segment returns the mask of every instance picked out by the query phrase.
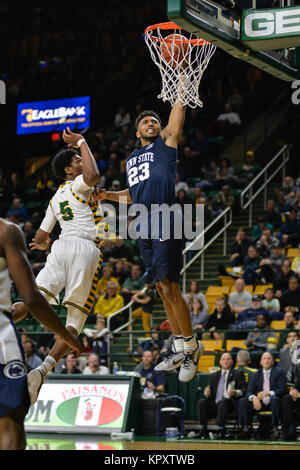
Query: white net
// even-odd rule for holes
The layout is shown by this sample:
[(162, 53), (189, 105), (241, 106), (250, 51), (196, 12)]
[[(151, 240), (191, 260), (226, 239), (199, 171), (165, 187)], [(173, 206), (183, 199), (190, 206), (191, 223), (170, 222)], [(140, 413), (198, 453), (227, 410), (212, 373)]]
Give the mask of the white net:
[(165, 101), (169, 101), (173, 106), (177, 101), (192, 108), (202, 107), (203, 103), (199, 97), (199, 87), (202, 76), (211, 58), (215, 51), (216, 46), (208, 42), (191, 35), (182, 35), (182, 30), (173, 23), (161, 23), (147, 28), (145, 32), (145, 40), (150, 52), (152, 59), (159, 69), (162, 79), (162, 90), (158, 97)]

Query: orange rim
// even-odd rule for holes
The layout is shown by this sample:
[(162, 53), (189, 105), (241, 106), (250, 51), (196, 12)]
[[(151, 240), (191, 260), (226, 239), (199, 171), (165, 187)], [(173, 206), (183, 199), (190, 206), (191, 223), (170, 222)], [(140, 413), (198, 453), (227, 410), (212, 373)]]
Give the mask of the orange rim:
[(146, 35), (152, 40), (157, 41), (161, 41), (173, 43), (174, 42), (180, 44), (184, 44), (184, 43), (188, 44), (190, 43), (194, 45), (195, 46), (201, 46), (205, 44), (209, 44), (209, 42), (205, 40), (200, 38), (198, 39), (191, 39), (185, 38), (185, 40), (177, 40), (164, 38), (162, 39), (150, 33), (152, 32), (156, 29), (160, 28), (162, 30), (172, 30), (176, 29), (180, 30), (184, 29), (180, 27), (173, 22), (166, 22), (164, 23), (159, 23), (149, 26), (145, 29), (145, 35)]

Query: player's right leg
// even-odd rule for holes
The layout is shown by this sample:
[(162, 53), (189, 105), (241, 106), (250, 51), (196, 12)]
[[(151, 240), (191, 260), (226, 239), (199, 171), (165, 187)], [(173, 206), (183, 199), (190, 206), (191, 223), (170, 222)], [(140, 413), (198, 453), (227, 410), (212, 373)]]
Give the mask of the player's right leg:
[(13, 410), (7, 415), (3, 417), (0, 417), (0, 450), (25, 450), (26, 446), (26, 439), (24, 427), (24, 420), (28, 410), (23, 407), (20, 407)]

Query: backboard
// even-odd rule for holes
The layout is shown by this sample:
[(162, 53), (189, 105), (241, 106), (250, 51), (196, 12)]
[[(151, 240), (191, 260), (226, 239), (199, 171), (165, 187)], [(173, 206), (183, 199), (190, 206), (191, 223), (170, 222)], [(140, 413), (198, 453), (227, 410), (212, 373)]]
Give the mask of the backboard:
[[(257, 0), (168, 0), (168, 18), (183, 29), (211, 42), (231, 55), (265, 71), (280, 79), (287, 81), (292, 81), (300, 78), (299, 48), (300, 42), (300, 6), (294, 6), (294, 0), (277, 0), (286, 4), (287, 8), (242, 9), (243, 5), (255, 5), (261, 2)], [(272, 4), (271, 0), (264, 0), (263, 5)], [(237, 4), (235, 8), (229, 7), (233, 3)], [(287, 24), (286, 30), (281, 26)]]

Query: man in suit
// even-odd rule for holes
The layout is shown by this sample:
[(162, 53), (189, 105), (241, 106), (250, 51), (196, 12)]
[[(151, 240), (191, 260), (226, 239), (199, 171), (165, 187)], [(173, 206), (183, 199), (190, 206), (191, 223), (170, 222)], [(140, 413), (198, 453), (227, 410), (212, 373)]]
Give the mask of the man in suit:
[(199, 400), (198, 405), (201, 429), (199, 437), (202, 438), (207, 438), (209, 435), (207, 428), (207, 423), (209, 418), (216, 418), (216, 421), (219, 427), (219, 436), (223, 438), (225, 437), (225, 426), (229, 413), (238, 411), (238, 401), (245, 393), (247, 388), (243, 371), (233, 368), (233, 359), (229, 353), (223, 353), (220, 359), (221, 370), (215, 372), (210, 376), (209, 385), (205, 388), (204, 393), (206, 398)]
[(299, 336), (298, 331), (294, 330), (289, 330), (287, 335), (286, 342), (287, 343), (280, 351), (280, 360), (279, 365), (284, 371), (288, 382), (290, 382), (291, 377), (289, 377), (292, 365), (292, 361), (293, 343), (297, 340)]
[(261, 368), (253, 375), (245, 397), (241, 398), (239, 402), (239, 423), (242, 428), (242, 431), (238, 438), (249, 438), (249, 421), (248, 412), (251, 411), (252, 417), (255, 412), (264, 411), (272, 411), (272, 438), (277, 439), (280, 435), (278, 428), (281, 400), (286, 391), (286, 378), (284, 372), (281, 368), (274, 366), (274, 360), (272, 356), (268, 351), (262, 354), (260, 362)]
[(296, 432), (297, 414), (300, 410), (300, 369), (299, 365), (300, 361), (300, 341), (295, 341), (292, 346), (291, 359), (293, 374), (290, 380), (292, 384), (288, 393), (283, 397), (282, 402), (282, 415), (283, 413), (282, 426), (283, 440), (297, 440)]

